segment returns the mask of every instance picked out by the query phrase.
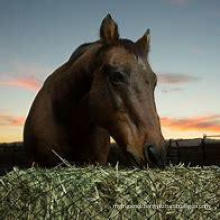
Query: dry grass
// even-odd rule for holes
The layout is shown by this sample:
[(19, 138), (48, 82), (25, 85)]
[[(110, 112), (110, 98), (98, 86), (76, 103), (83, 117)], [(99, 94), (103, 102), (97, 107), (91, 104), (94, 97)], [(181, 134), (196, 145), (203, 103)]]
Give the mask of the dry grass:
[(110, 167), (89, 166), (80, 168), (72, 166), (68, 167), (59, 167), (49, 170), (37, 168), (33, 168), (26, 170), (20, 170), (16, 168), (5, 176), (0, 178), (0, 216), (4, 219), (146, 219), (147, 216), (150, 219), (220, 219), (219, 203), (220, 193), (220, 167), (207, 167), (203, 168), (197, 167), (191, 168), (180, 166), (169, 166), (165, 170), (153, 169), (137, 170), (139, 169), (121, 169)]

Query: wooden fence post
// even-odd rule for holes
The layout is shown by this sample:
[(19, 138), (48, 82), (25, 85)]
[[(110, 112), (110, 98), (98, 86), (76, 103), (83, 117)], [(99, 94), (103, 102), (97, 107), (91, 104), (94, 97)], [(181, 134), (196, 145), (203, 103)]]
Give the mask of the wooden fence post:
[(205, 141), (207, 137), (207, 135), (205, 134), (203, 134), (203, 137), (201, 141), (201, 145), (200, 145), (202, 149), (202, 165), (200, 166), (204, 167), (206, 158), (205, 151)]

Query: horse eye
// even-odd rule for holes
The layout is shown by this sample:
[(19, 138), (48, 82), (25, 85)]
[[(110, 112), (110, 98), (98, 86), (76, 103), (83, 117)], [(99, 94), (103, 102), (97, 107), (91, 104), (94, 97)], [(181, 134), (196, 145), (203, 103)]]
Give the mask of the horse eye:
[(125, 77), (123, 73), (119, 72), (112, 72), (109, 76), (110, 81), (114, 84), (121, 83), (125, 82)]

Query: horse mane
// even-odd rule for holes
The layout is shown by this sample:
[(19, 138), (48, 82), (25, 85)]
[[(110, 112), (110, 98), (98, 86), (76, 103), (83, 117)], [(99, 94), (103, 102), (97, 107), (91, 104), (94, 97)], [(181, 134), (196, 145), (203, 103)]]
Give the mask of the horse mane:
[(92, 42), (90, 43), (85, 43), (81, 45), (73, 52), (68, 61), (69, 63), (69, 61), (72, 62), (76, 61), (80, 56), (81, 58), (81, 54), (82, 55), (95, 44), (98, 42)]
[(128, 39), (120, 39), (119, 42), (119, 44), (131, 53), (137, 56), (138, 57), (143, 57), (143, 53), (137, 48), (134, 42)]

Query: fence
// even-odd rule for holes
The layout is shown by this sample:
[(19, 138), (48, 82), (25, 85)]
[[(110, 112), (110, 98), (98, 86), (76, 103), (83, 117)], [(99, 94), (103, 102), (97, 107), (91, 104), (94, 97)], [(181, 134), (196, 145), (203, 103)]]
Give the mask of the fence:
[(179, 140), (174, 140), (170, 139), (168, 143), (168, 153), (167, 158), (168, 162), (173, 164), (177, 164), (181, 162), (187, 165), (189, 164), (192, 166), (199, 165), (201, 166), (216, 165), (220, 166), (220, 140), (211, 139), (207, 139), (209, 138), (218, 137), (216, 138), (220, 137), (220, 135), (216, 135), (210, 136), (204, 135), (202, 139), (199, 138), (195, 139), (183, 140), (185, 139)]
[[(184, 140), (186, 139), (175, 140), (171, 140), (173, 139), (168, 140), (168, 144), (167, 163), (175, 165), (180, 163), (184, 163), (186, 165), (196, 166), (197, 165), (204, 166), (215, 165), (220, 166), (220, 140), (210, 139), (208, 138), (213, 137), (220, 137), (220, 135), (210, 136), (204, 135), (203, 138), (192, 139)], [(22, 167), (26, 165), (26, 159), (22, 143), (13, 143), (9, 144), (0, 144), (0, 174), (3, 172), (2, 169), (10, 169), (14, 166), (20, 166)], [(120, 164), (127, 166), (127, 159), (122, 152), (117, 146), (113, 144), (110, 154), (110, 160), (114, 165), (118, 160)]]

